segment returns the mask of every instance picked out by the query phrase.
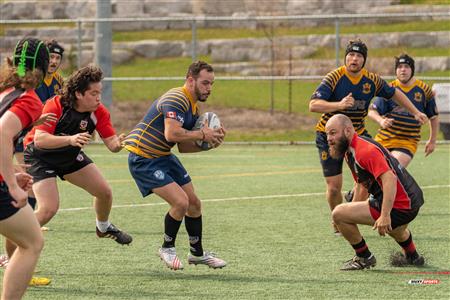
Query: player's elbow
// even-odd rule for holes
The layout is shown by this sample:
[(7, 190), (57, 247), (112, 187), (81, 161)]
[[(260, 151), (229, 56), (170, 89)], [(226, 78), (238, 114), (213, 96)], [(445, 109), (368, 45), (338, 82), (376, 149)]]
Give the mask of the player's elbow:
[(46, 144), (45, 141), (45, 136), (41, 134), (35, 134), (33, 141), (35, 146), (38, 148), (45, 148)]
[(174, 143), (178, 142), (176, 134), (172, 133), (174, 132), (168, 131), (166, 130), (164, 134), (165, 138), (168, 141), (166, 142)]
[(121, 151), (123, 147), (119, 144), (112, 146), (107, 146), (107, 147), (112, 153), (116, 153)]
[(316, 101), (312, 100), (311, 102), (310, 100), (309, 107), (309, 111), (312, 112), (320, 112), (317, 109)]

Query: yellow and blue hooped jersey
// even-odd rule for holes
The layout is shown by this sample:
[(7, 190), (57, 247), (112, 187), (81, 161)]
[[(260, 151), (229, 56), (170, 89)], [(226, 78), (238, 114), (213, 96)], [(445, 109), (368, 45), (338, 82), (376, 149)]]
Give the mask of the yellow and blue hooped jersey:
[[(394, 148), (405, 148), (409, 150), (414, 154), (417, 149), (417, 144), (421, 137), (420, 133), (421, 129), (421, 125), (405, 108), (401, 107), (392, 100), (380, 98), (376, 98), (371, 106), (372, 109), (376, 109), (379, 114), (385, 117), (393, 119), (393, 125), (386, 129), (379, 129), (375, 139), (385, 147), (389, 149)], [(417, 79), (410, 87), (404, 86), (398, 79), (391, 82), (391, 85), (401, 90), (414, 105), (417, 109), (427, 115), (428, 118), (432, 118), (438, 115), (434, 96), (430, 87), (426, 83)]]
[(42, 102), (44, 103), (49, 99), (58, 94), (63, 85), (64, 80), (63, 78), (59, 73), (55, 72), (55, 73), (46, 75), (43, 81), (38, 87), (36, 90), (35, 90)]
[(365, 130), (365, 120), (371, 100), (378, 95), (389, 99), (395, 94), (395, 88), (391, 87), (377, 74), (369, 72), (364, 68), (358, 77), (351, 76), (347, 71), (345, 65), (327, 74), (313, 94), (311, 99), (319, 99), (331, 102), (339, 102), (351, 92), (356, 104), (352, 108), (345, 110), (341, 110), (329, 113), (323, 113), (316, 126), (316, 131), (325, 132), (325, 126), (328, 120), (335, 114), (343, 114), (347, 116), (351, 119), (356, 132), (361, 135)]
[(146, 158), (154, 158), (169, 155), (172, 147), (177, 143), (169, 142), (165, 139), (164, 132), (164, 119), (169, 118), (179, 121), (184, 129), (191, 130), (194, 126), (198, 116), (197, 106), (192, 97), (184, 86), (170, 90), (153, 102), (150, 108), (144, 117), (128, 135), (124, 142), (126, 150)]

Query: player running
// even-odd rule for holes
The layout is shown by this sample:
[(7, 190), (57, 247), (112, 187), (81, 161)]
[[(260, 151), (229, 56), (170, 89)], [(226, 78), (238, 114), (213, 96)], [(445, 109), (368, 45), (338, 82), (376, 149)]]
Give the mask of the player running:
[(201, 140), (212, 144), (217, 148), (222, 142), (226, 133), (223, 128), (213, 129), (206, 126), (199, 130), (192, 130), (198, 117), (197, 103), (206, 101), (211, 92), (214, 81), (214, 75), (213, 68), (205, 62), (199, 61), (190, 65), (186, 76), (186, 80), (183, 87), (171, 89), (154, 102), (142, 120), (131, 132), (125, 141), (125, 147), (129, 152), (129, 169), (141, 193), (145, 197), (152, 193), (156, 194), (166, 201), (170, 206), (169, 212), (165, 215), (164, 224), (164, 240), (159, 252), (160, 257), (167, 266), (174, 270), (183, 269), (183, 265), (176, 252), (175, 241), (181, 224), (184, 218), (186, 230), (189, 236), (190, 250), (188, 257), (188, 264), (203, 264), (213, 268), (223, 268), (227, 263), (210, 252), (204, 251), (202, 243), (202, 217), (201, 202), (195, 192), (190, 176), (176, 156), (171, 153), (171, 148), (177, 145), (180, 152), (198, 152), (203, 150), (194, 142)]

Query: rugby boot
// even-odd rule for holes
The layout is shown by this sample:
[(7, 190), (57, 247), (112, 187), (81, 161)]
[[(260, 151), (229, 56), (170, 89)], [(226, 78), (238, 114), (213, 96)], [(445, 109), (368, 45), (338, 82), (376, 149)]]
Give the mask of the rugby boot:
[(205, 251), (203, 255), (204, 256), (195, 256), (190, 253), (189, 252), (188, 259), (188, 263), (196, 265), (201, 264), (206, 265), (209, 267), (214, 269), (221, 268), (225, 267), (227, 263), (223, 260), (217, 257), (216, 256), (215, 254), (211, 252)]
[(118, 243), (122, 245), (127, 245), (131, 243), (132, 241), (132, 237), (128, 234), (126, 232), (122, 231), (115, 226), (111, 223), (108, 228), (106, 232), (101, 232), (96, 226), (96, 233), (99, 238), (110, 238), (114, 240)]
[(40, 286), (45, 286), (50, 284), (51, 283), (51, 279), (50, 278), (40, 277), (32, 277), (32, 278), (29, 283), (29, 286), (35, 286), (33, 287)]
[(173, 270), (182, 270), (184, 267), (176, 253), (176, 251), (175, 247), (165, 248), (161, 247), (158, 252), (159, 254), (160, 259), (164, 262), (167, 267)]
[(376, 259), (374, 255), (372, 254), (369, 258), (365, 258), (357, 256), (355, 256), (351, 259), (345, 262), (341, 268), (340, 270), (347, 271), (354, 270), (358, 270), (369, 269), (376, 266)]

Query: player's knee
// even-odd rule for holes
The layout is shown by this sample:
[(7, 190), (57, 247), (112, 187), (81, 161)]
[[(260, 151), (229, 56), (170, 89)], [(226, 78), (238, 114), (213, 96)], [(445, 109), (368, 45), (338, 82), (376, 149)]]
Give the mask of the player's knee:
[(54, 207), (39, 207), (36, 213), (38, 220), (41, 226), (44, 225), (50, 221), (57, 212), (58, 211), (58, 207), (56, 206)]
[(344, 205), (339, 205), (335, 207), (332, 212), (332, 219), (335, 224), (339, 224), (339, 223), (343, 222), (343, 221), (345, 217), (345, 212)]
[(28, 239), (27, 239), (25, 243), (19, 245), (19, 247), (21, 247), (30, 255), (39, 256), (44, 246), (44, 239), (41, 231), (39, 230), (32, 238)]
[(195, 196), (191, 199), (189, 199), (189, 211), (196, 214), (201, 214), (201, 202), (199, 198)]
[(189, 207), (189, 200), (187, 196), (188, 195), (180, 195), (174, 202), (173, 206), (177, 211), (178, 212), (183, 215), (188, 211)]
[(105, 186), (101, 188), (99, 192), (95, 195), (96, 197), (103, 200), (112, 201), (113, 196), (111, 187), (109, 185), (105, 185)]
[(327, 193), (330, 198), (335, 198), (341, 195), (341, 189), (338, 187), (334, 185), (328, 185), (327, 188)]

